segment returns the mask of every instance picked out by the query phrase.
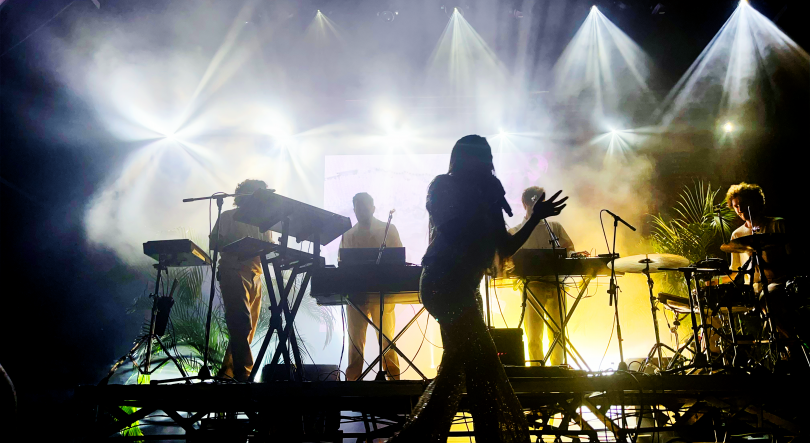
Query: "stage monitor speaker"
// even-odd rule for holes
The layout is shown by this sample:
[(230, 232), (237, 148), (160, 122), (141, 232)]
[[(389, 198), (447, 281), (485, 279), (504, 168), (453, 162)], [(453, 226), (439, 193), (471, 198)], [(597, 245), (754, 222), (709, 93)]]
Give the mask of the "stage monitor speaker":
[(522, 328), (490, 328), (489, 332), (494, 342), (502, 364), (513, 366), (525, 366), (525, 355), (523, 339), (523, 332)]

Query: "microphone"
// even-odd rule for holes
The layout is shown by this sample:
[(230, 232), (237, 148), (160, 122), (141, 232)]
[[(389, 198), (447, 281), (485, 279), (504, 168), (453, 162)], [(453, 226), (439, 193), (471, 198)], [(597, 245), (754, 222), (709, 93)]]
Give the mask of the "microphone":
[(625, 225), (633, 231), (636, 231), (636, 228), (632, 226), (620, 217), (609, 210), (605, 209), (602, 210), (604, 211), (611, 215), (616, 221), (620, 222)]

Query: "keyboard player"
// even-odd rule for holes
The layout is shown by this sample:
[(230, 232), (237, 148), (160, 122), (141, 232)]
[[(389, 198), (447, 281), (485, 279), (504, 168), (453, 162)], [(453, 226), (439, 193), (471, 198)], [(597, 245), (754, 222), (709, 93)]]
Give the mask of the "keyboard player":
[[(385, 234), (386, 223), (377, 219), (373, 216), (375, 209), (373, 198), (367, 192), (357, 193), (353, 198), (353, 207), (357, 222), (350, 230), (343, 234), (339, 248), (380, 248)], [(363, 314), (352, 308), (348, 310), (348, 335), (349, 339), (348, 366), (346, 372), (346, 379), (352, 381), (357, 380), (363, 370), (364, 359), (363, 355), (366, 338), (368, 323), (363, 317), (364, 314), (372, 319), (373, 323), (379, 327), (379, 303), (370, 303), (358, 304)], [(395, 304), (384, 305), (383, 324), (383, 334), (388, 337), (393, 337), (395, 333)], [(384, 367), (390, 378), (399, 379), (400, 372), (398, 356), (395, 352), (387, 352), (385, 358)], [(386, 241), (386, 247), (403, 247), (396, 227), (391, 223)], [(388, 345), (387, 340), (382, 346)]]
[[(554, 336), (545, 326), (543, 320), (532, 307), (527, 305), (524, 318), (524, 325), (528, 343), (529, 359), (533, 361), (539, 361), (545, 359), (544, 337), (548, 336), (549, 344)], [(558, 324), (560, 324), (560, 303), (554, 276), (537, 281), (529, 282), (529, 288), (539, 301), (553, 317)], [(552, 249), (551, 238), (545, 223), (540, 223), (535, 228), (527, 241), (523, 244), (522, 249)], [(544, 192), (544, 188), (533, 186), (523, 190), (521, 201), (526, 212), (523, 222), (509, 230), (510, 234), (516, 233), (524, 224), (530, 215), (529, 211), (535, 198), (541, 198)], [(551, 230), (558, 239), (561, 247), (566, 249), (566, 257), (574, 251), (574, 244), (560, 223), (552, 221), (548, 221)], [(559, 343), (554, 349), (546, 365), (558, 365), (563, 363), (562, 348)]]
[[(222, 251), (217, 273), (223, 302), (224, 315), (229, 334), (229, 341), (222, 365), (216, 376), (230, 377), (238, 381), (247, 381), (253, 366), (253, 358), (250, 346), (255, 333), (261, 308), (261, 279), (262, 269), (259, 256), (241, 262), (237, 256)], [(209, 237), (209, 247), (214, 248), (218, 243), (220, 251), (223, 246), (246, 237), (251, 237), (267, 241), (271, 240), (269, 232), (260, 232), (258, 227), (235, 221), (233, 216), (237, 209), (233, 209), (222, 212)], [(257, 190), (267, 188), (266, 182), (259, 180), (245, 180), (236, 187), (235, 194), (251, 194)], [(238, 207), (244, 197), (236, 196), (233, 204)]]

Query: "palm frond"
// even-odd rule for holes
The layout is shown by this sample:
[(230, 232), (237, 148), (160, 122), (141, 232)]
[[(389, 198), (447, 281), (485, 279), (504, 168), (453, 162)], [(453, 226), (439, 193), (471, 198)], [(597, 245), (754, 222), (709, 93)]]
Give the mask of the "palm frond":
[[(732, 211), (726, 207), (716, 211), (714, 206), (720, 189), (713, 189), (711, 184), (698, 181), (691, 187), (685, 186), (672, 210), (674, 217), (667, 217), (661, 214), (651, 216), (651, 224), (652, 228), (649, 239), (656, 252), (680, 255), (694, 262), (701, 260), (712, 254), (718, 245), (724, 241), (722, 234), (728, 235), (728, 226), (733, 217)], [(681, 276), (667, 274), (664, 279), (665, 291), (685, 295), (686, 287)]]

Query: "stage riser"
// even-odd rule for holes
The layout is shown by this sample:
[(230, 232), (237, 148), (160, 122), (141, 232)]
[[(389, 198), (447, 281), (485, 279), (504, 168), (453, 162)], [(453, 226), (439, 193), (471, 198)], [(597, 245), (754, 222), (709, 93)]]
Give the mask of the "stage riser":
[[(629, 415), (637, 414), (640, 408), (652, 415), (651, 405), (658, 409), (658, 429), (649, 417), (643, 427), (650, 432), (677, 432), (684, 435), (694, 429), (724, 432), (732, 429), (748, 432), (765, 422), (767, 430), (775, 435), (795, 435), (806, 426), (779, 417), (783, 407), (808, 396), (808, 384), (794, 376), (649, 376), (617, 374), (612, 376), (553, 378), (512, 378), (511, 382), (525, 410), (538, 411), (546, 417), (563, 412), (570, 424), (576, 423), (583, 405), (611, 429), (620, 435), (635, 432), (635, 425), (624, 429), (605, 417), (606, 411), (623, 405)], [(169, 415), (196, 413), (198, 418), (191, 421), (197, 427), (201, 421), (202, 413), (246, 413), (252, 418), (249, 424), (259, 430), (266, 429), (270, 422), (280, 425), (290, 423), (295, 434), (295, 422), (306, 417), (333, 415), (349, 410), (391, 421), (403, 422), (428, 384), (420, 381), (362, 381), (358, 382), (282, 382), (247, 384), (203, 384), (83, 386), (76, 389), (76, 399), (82, 407), (97, 408), (101, 417), (110, 412), (122, 420), (120, 406), (131, 406), (147, 410), (170, 411)], [(556, 435), (564, 431), (558, 428), (543, 428), (543, 435)], [(116, 427), (108, 419), (99, 430), (104, 433)], [(462, 398), (459, 412), (468, 412), (466, 401)], [(724, 425), (715, 424), (712, 418), (723, 418)], [(311, 441), (298, 434), (293, 441)], [(388, 436), (397, 426), (382, 432)]]

